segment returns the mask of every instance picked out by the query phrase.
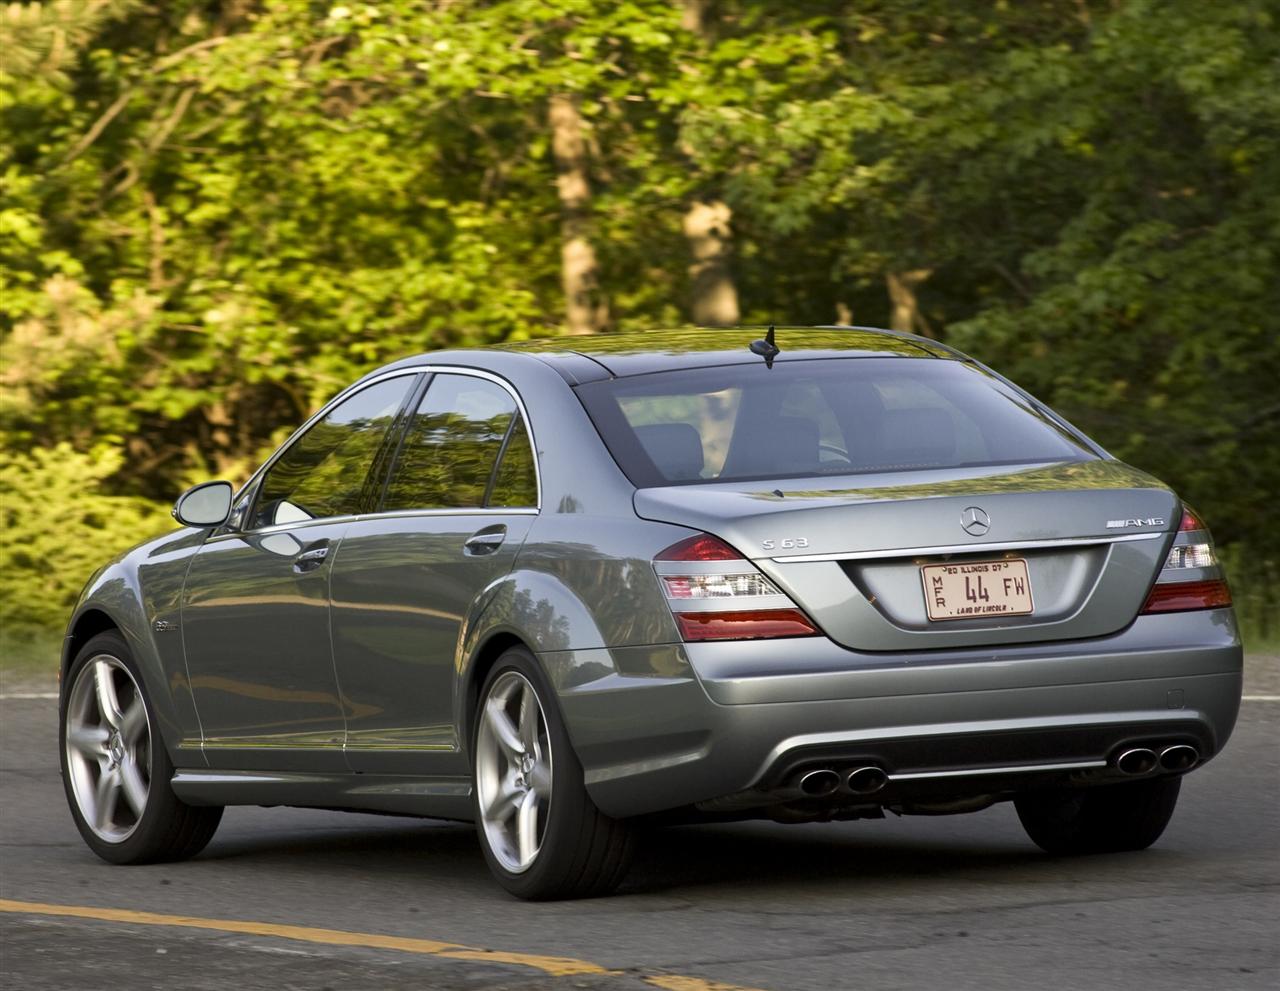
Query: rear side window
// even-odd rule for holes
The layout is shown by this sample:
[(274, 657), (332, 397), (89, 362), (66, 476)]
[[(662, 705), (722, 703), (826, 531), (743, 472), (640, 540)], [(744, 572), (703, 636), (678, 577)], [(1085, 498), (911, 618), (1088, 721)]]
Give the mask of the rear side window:
[(409, 422), (388, 483), (383, 510), (483, 508), (488, 505), (531, 507), (536, 504), (536, 486), (525, 482), (533, 477), (533, 463), (526, 432), (511, 393), (492, 381), (468, 375), (438, 374), (432, 379), (426, 393)]
[(1007, 385), (968, 362), (921, 358), (851, 358), (776, 362), (771, 370), (762, 363), (662, 372), (581, 385), (576, 391), (619, 465), (637, 486), (953, 468), (1087, 460), (1096, 456), (1086, 443), (1049, 418)]
[(492, 507), (515, 508), (531, 508), (537, 506), (537, 481), (534, 457), (529, 436), (522, 417), (517, 414), (514, 420), (494, 476), (492, 488), (487, 504)]
[(366, 387), (337, 405), (289, 446), (265, 474), (251, 523), (254, 528), (326, 517), (350, 515), (361, 511), (363, 490), (373, 461), (393, 420), (418, 377), (406, 374)]

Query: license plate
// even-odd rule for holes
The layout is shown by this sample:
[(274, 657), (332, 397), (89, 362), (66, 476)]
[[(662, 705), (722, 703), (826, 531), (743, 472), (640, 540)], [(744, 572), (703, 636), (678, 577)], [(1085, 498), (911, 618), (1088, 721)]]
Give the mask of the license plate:
[(1026, 561), (1021, 559), (926, 566), (920, 567), (929, 621), (939, 621), (1032, 614), (1033, 600)]

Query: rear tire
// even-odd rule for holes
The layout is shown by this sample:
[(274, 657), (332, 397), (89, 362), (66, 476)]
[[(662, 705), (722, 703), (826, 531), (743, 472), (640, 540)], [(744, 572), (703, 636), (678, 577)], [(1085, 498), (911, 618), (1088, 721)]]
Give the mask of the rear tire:
[(1086, 788), (1028, 792), (1018, 796), (1014, 803), (1020, 820), (1029, 837), (1047, 853), (1063, 856), (1143, 850), (1150, 846), (1162, 835), (1174, 812), (1181, 785), (1181, 777), (1159, 777), (1140, 781)]
[[(482, 686), (472, 734), (473, 800), (477, 832), (485, 858), (497, 882), (511, 894), (526, 900), (568, 899), (604, 895), (618, 886), (629, 867), (633, 849), (633, 831), (628, 823), (608, 817), (593, 804), (585, 788), (583, 772), (555, 704), (555, 697), (531, 652), (515, 647), (501, 656)], [(521, 838), (522, 809), (531, 824)]]
[(68, 669), (59, 705), (60, 760), (64, 789), (76, 825), (87, 845), (104, 860), (117, 864), (138, 864), (180, 860), (194, 856), (210, 842), (224, 810), (220, 807), (191, 807), (176, 797), (170, 785), (174, 769), (158, 730), (156, 718), (137, 665), (124, 638), (112, 630), (95, 636), (80, 650)]

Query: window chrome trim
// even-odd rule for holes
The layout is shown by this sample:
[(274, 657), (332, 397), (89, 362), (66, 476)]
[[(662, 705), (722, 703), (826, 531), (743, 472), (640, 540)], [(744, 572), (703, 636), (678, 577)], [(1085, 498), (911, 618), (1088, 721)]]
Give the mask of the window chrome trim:
[(388, 519), (402, 517), (477, 516), (500, 515), (504, 516), (519, 515), (536, 516), (541, 511), (532, 507), (517, 507), (509, 508), (497, 507), (463, 508), (435, 507), (437, 508), (388, 510), (376, 513), (363, 514), (353, 519), (360, 521)]
[(1168, 532), (1157, 532), (1098, 537), (1034, 539), (1030, 540), (946, 545), (821, 554), (775, 556), (770, 559), (777, 563), (800, 563), (935, 556), (954, 554), (973, 554), (1015, 550), (1100, 545), (1165, 538)]
[(266, 536), (273, 534), (299, 531), (313, 527), (335, 525), (354, 522), (368, 517), (355, 514), (346, 514), (341, 516), (321, 517), (287, 522), (250, 530), (239, 529), (216, 533), (207, 538), (206, 544), (219, 542), (229, 539), (243, 539), (251, 537)]
[(488, 507), (405, 510), (317, 518), (252, 529), (240, 528), (212, 535), (206, 542), (211, 542), (226, 538), (275, 533), (321, 523), (332, 523), (408, 515), (451, 515), (474, 514), (538, 515), (541, 510), (543, 491), (538, 449), (534, 429), (523, 400), (513, 385), (501, 377), (485, 370), (457, 366), (423, 364), (393, 370), (353, 383), (340, 392), (296, 429), (236, 492), (232, 500), (233, 506), (260, 481), (282, 455), (308, 430), (338, 405), (357, 392), (392, 378), (411, 375), (450, 374), (466, 375), (491, 381), (505, 390), (513, 399), (524, 422), (533, 456), (535, 472), (536, 502), (535, 507), (503, 508)]

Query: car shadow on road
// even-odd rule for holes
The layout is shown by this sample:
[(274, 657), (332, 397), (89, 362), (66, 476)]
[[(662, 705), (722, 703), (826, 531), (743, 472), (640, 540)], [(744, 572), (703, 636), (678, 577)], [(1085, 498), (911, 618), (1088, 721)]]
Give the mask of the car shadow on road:
[[(635, 864), (619, 894), (677, 894), (690, 888), (791, 886), (801, 884), (811, 889), (846, 887), (854, 878), (861, 884), (885, 884), (929, 877), (963, 878), (975, 874), (991, 881), (1041, 863), (1047, 876), (1060, 874), (1062, 863), (1046, 857), (1025, 840), (1002, 829), (992, 835), (956, 834), (937, 822), (935, 835), (923, 836), (918, 828), (906, 835), (886, 835), (883, 829), (859, 833), (857, 827), (834, 825), (782, 826), (766, 822), (649, 828), (640, 833)], [(367, 879), (413, 877), (425, 883), (488, 884), (488, 872), (471, 825), (413, 820), (360, 818), (348, 825), (330, 817), (310, 829), (284, 828), (279, 834), (233, 829), (219, 835), (200, 859), (219, 862), (220, 869), (299, 870), (332, 874), (335, 880), (352, 873)]]
[(854, 828), (820, 825), (799, 827), (754, 823), (747, 824), (674, 827), (647, 834), (624, 890), (635, 893), (676, 893), (678, 889), (745, 885), (756, 889), (769, 886), (846, 887), (853, 879), (862, 884), (911, 880), (926, 877), (963, 877), (976, 873), (988, 878), (1024, 870), (1031, 862), (1052, 863), (1033, 847), (1002, 836), (981, 840), (954, 837), (941, 825), (934, 836), (886, 836), (883, 831), (860, 833)]

